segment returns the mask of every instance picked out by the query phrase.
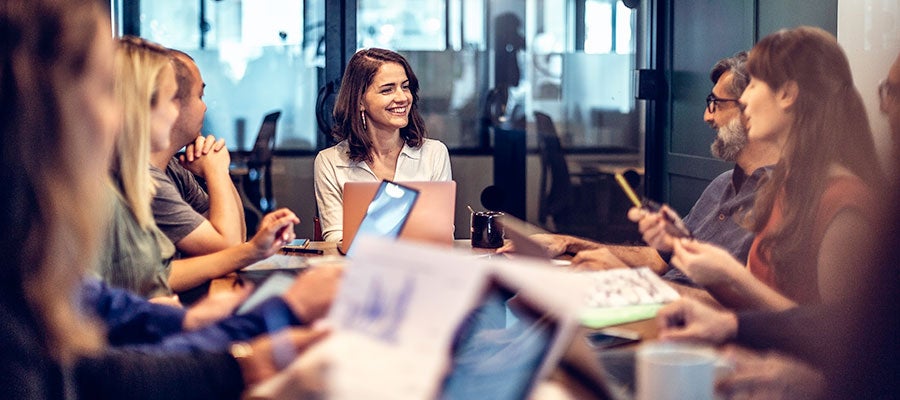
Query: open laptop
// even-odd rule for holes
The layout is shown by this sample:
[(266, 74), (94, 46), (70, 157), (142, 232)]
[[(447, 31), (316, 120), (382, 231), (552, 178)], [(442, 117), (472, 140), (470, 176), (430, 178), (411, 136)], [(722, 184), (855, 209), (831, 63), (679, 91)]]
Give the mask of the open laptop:
[[(408, 239), (452, 246), (454, 235), (454, 224), (456, 193), (456, 181), (417, 181), (415, 182), (401, 182), (400, 184), (418, 190), (419, 196), (399, 237), (401, 239)], [(348, 182), (344, 185), (343, 196), (343, 241), (339, 249), (344, 255), (348, 252), (355, 236), (378, 187), (381, 182)]]
[[(419, 196), (419, 191), (407, 186), (385, 180), (380, 182), (373, 197), (367, 207), (364, 215), (357, 228), (356, 236), (360, 237), (370, 235), (392, 239), (396, 239), (404, 229)], [(354, 247), (353, 243), (349, 245), (344, 252), (347, 256), (352, 256)]]

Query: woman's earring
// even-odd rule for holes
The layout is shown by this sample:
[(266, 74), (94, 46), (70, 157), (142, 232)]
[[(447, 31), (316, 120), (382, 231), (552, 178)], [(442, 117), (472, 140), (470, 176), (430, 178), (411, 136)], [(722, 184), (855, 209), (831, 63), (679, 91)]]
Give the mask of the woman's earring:
[(367, 123), (365, 113), (364, 111), (360, 111), (362, 124), (364, 130), (367, 130)]

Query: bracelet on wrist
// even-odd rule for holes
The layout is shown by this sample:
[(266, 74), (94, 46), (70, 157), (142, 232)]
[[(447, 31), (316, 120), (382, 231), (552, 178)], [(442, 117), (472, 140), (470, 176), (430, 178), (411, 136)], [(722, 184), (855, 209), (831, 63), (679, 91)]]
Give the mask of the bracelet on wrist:
[(230, 345), (229, 350), (230, 353), (233, 358), (238, 361), (252, 357), (254, 353), (252, 346), (249, 343), (240, 341), (242, 342), (235, 342)]

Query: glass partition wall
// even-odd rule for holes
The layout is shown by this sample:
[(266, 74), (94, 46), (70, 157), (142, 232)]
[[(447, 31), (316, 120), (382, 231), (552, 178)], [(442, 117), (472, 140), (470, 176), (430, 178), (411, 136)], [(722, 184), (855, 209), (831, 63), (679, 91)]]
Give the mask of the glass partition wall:
[[(497, 129), (523, 133), (528, 161), (519, 173), (527, 175), (528, 219), (534, 222), (547, 205), (546, 177), (538, 178), (547, 162), (538, 130), (554, 130), (574, 184), (580, 184), (578, 174), (587, 171), (607, 173), (627, 169), (644, 170), (644, 103), (636, 99), (635, 69), (646, 68), (647, 29), (642, 28), (648, 0), (152, 0), (111, 0), (120, 33), (135, 33), (194, 56), (207, 83), (205, 99), (209, 108), (203, 130), (225, 138), (231, 150), (250, 150), (264, 114), (281, 109), (275, 153), (284, 156), (309, 156), (332, 144), (329, 136), (318, 131), (316, 110), (317, 94), (330, 78), (341, 75), (326, 59), (350, 59), (354, 37), (357, 47), (385, 47), (406, 55), (420, 79), (420, 108), (431, 135), (447, 144), (454, 161), (454, 177), (461, 185), (460, 204), (477, 204), (479, 191), (492, 183), (490, 161), (495, 154)], [(589, 189), (591, 196), (571, 200), (590, 208), (607, 207), (613, 194), (605, 181)], [(355, 23), (328, 23), (326, 16), (350, 16)], [(326, 43), (349, 43), (346, 50), (327, 48)], [(601, 221), (612, 211), (595, 210)], [(544, 115), (551, 123), (542, 125), (535, 115)], [(468, 227), (461, 215), (456, 225)], [(336, 8), (353, 12), (325, 12)], [(317, 116), (327, 124), (331, 118)], [(469, 181), (478, 188), (467, 189)]]
[(634, 71), (636, 67), (637, 12), (619, 0), (511, 1), (464, 0), (441, 2), (382, 0), (358, 0), (357, 41), (359, 47), (384, 47), (399, 51), (408, 57), (422, 83), (421, 106), (431, 131), (452, 148), (463, 149), (480, 148), (490, 144), (485, 125), (503, 124), (528, 130), (529, 148), (537, 147), (533, 112), (551, 116), (565, 148), (630, 153), (641, 153), (638, 105), (634, 95)]
[[(534, 111), (551, 116), (564, 147), (571, 150), (641, 152), (640, 106), (634, 97), (638, 11), (619, 0), (451, 0), (422, 2), (418, 0), (358, 0), (356, 34), (358, 47), (382, 47), (400, 51), (409, 58), (421, 81), (421, 108), (432, 132), (452, 149), (489, 149), (490, 137), (485, 125), (506, 123), (529, 130), (529, 146), (535, 148)], [(113, 3), (130, 2), (139, 5), (139, 35), (186, 52), (196, 59), (207, 83), (205, 98), (209, 107), (205, 129), (228, 138), (234, 149), (248, 149), (263, 115), (275, 109), (282, 110), (277, 149), (315, 150), (329, 143), (317, 143), (314, 113), (316, 94), (321, 84), (319, 70), (325, 68), (325, 2), (331, 0), (167, 0), (141, 1), (117, 0)]]
[(231, 150), (250, 150), (264, 115), (275, 110), (282, 110), (276, 141), (276, 149), (314, 150), (318, 147), (314, 114), (318, 81), (318, 70), (324, 67), (324, 0), (256, 0), (252, 1), (230, 0), (155, 0), (131, 2), (139, 7), (139, 35), (167, 46), (181, 50), (192, 56), (200, 68), (206, 85), (204, 98), (208, 107), (203, 130), (225, 138)]

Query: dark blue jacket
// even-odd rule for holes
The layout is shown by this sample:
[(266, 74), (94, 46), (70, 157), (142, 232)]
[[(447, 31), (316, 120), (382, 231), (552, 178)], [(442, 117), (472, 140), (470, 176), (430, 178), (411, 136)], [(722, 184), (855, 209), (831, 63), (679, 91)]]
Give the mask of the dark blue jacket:
[(171, 352), (221, 351), (228, 348), (230, 342), (247, 340), (264, 333), (277, 331), (290, 325), (297, 326), (304, 324), (291, 311), (282, 298), (276, 297), (267, 300), (245, 314), (231, 316), (204, 328), (194, 331), (183, 331), (182, 325), (185, 315), (185, 310), (169, 306), (152, 303), (141, 297), (122, 289), (112, 288), (95, 279), (85, 279), (81, 298), (84, 309), (94, 312), (105, 324), (108, 330), (107, 334), (110, 345), (119, 348), (148, 353)]

